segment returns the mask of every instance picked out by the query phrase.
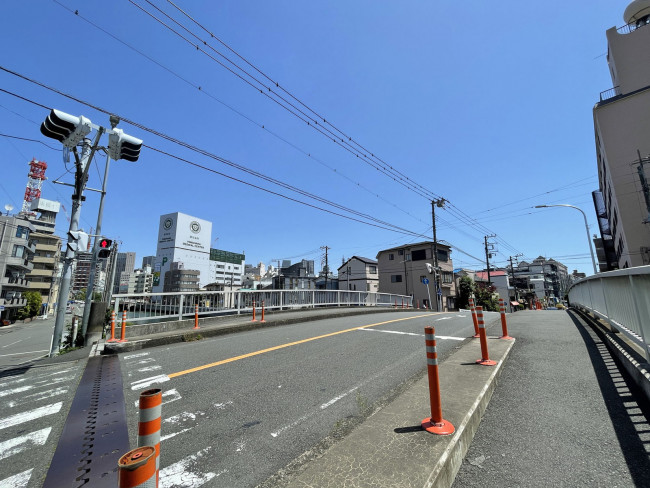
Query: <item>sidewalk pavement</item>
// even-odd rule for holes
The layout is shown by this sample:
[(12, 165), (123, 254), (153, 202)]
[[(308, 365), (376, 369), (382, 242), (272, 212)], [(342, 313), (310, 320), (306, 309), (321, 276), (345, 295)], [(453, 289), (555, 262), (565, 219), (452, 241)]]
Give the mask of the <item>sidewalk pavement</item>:
[(498, 340), (501, 330), (498, 321), (488, 328), (489, 357), (500, 362), (494, 367), (476, 365), (475, 360), (481, 356), (478, 338), (468, 342), (440, 365), (443, 418), (455, 426), (456, 432), (448, 437), (429, 434), (420, 428), (421, 419), (429, 416), (428, 380), (425, 376), (389, 405), (377, 412), (320, 457), (304, 464), (275, 482), (277, 486), (301, 487), (396, 487), (561, 486), (647, 486), (650, 465), (648, 458), (650, 431), (646, 418), (627, 388), (606, 348), (597, 335), (574, 312), (554, 311), (525, 311), (507, 315), (509, 332), (517, 341)]

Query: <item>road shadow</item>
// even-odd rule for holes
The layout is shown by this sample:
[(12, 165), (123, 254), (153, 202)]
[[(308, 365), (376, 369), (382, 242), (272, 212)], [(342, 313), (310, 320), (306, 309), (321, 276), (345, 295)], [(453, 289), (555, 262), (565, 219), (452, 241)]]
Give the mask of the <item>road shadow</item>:
[(393, 432), (400, 434), (417, 432), (421, 432), (424, 430), (420, 424), (412, 426), (395, 428)]
[(569, 310), (568, 314), (581, 335), (586, 347), (594, 369), (600, 389), (610, 416), (617, 438), (635, 486), (646, 487), (650, 478), (650, 441), (644, 441), (650, 431), (650, 406), (644, 396), (638, 392), (638, 388), (624, 369), (610, 353), (606, 345), (603, 341), (603, 336), (586, 323), (585, 319), (573, 310)]

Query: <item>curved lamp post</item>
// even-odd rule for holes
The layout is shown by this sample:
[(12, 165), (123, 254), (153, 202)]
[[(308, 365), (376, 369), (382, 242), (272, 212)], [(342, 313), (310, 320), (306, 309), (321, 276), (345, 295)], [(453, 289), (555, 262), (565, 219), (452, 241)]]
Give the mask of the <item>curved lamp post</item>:
[(595, 258), (591, 239), (590, 235), (586, 216), (585, 212), (578, 207), (572, 205), (566, 204), (555, 204), (551, 205), (536, 205), (535, 208), (563, 207), (573, 208), (581, 212), (584, 219), (585, 227), (588, 239), (589, 247), (591, 255), (591, 258), (594, 270), (594, 274), (597, 274), (598, 272)]

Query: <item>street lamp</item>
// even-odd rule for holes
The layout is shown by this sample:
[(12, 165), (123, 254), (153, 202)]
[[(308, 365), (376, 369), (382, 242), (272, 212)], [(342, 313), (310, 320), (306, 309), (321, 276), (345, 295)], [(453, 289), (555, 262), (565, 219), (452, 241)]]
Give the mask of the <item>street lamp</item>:
[(586, 216), (585, 212), (578, 207), (572, 205), (566, 204), (555, 204), (553, 205), (536, 205), (535, 208), (563, 207), (573, 208), (581, 212), (584, 219), (585, 227), (588, 239), (589, 246), (594, 272), (596, 275), (598, 272), (595, 258), (593, 248)]

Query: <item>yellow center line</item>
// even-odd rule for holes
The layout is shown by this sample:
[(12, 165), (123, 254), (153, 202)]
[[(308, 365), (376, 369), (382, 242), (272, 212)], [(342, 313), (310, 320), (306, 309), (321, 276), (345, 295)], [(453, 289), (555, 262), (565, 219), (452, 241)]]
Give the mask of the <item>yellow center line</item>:
[(167, 375), (171, 379), (187, 374), (218, 366), (243, 359), (263, 354), (269, 352), (325, 338), (353, 331), (376, 326), (430, 316), (438, 314), (443, 312), (432, 313), (380, 322), (376, 323), (347, 329), (331, 333), (313, 337), (272, 347), (252, 352), (238, 356), (192, 368)]

